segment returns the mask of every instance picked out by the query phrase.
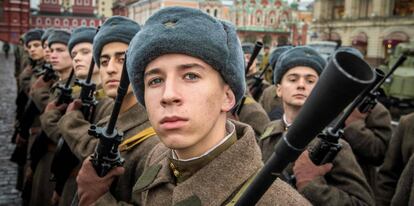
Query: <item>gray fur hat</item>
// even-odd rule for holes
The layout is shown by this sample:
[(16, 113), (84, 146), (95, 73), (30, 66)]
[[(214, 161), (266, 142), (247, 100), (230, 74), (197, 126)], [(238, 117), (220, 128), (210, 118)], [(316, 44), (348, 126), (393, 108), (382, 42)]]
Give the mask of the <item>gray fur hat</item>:
[(33, 30), (29, 30), (24, 36), (24, 42), (27, 47), (29, 45), (27, 44), (31, 41), (32, 41), (36, 40), (41, 41), (41, 38), (44, 32), (43, 30), (39, 29), (31, 29)]
[(282, 47), (278, 47), (274, 50), (273, 51), (270, 55), (269, 62), (270, 65), (274, 72), (275, 66), (280, 56), (286, 51), (293, 48), (292, 46), (280, 46)]
[(64, 30), (56, 30), (50, 34), (47, 40), (48, 42), (49, 47), (51, 47), (52, 44), (57, 43), (61, 43), (67, 45), (71, 35), (70, 33)]
[(76, 44), (84, 42), (93, 43), (93, 40), (96, 33), (96, 28), (94, 27), (80, 27), (75, 29), (74, 29), (70, 37), (68, 44), (69, 53), (71, 53), (71, 52), (73, 48)]
[(106, 44), (113, 42), (121, 42), (125, 43), (129, 45), (131, 40), (140, 29), (139, 24), (132, 20), (128, 18), (121, 16), (114, 16), (107, 19), (100, 28), (98, 32), (95, 36), (93, 42), (93, 56), (96, 63), (100, 68), (100, 63), (99, 59), (103, 48)]
[(41, 38), (42, 46), (46, 40), (47, 40), (51, 33), (52, 33), (56, 30), (52, 28), (48, 28), (50, 29), (46, 29)]
[(186, 55), (201, 59), (219, 72), (224, 80), (230, 87), (234, 93), (237, 101), (241, 99), (245, 91), (244, 59), (240, 42), (237, 36), (235, 27), (231, 24), (217, 19), (197, 9), (178, 7), (169, 7), (159, 11), (150, 17), (139, 33), (133, 39), (129, 47), (127, 57), (127, 70), (136, 96), (139, 102), (145, 106), (144, 101), (144, 83), (143, 79), (144, 71), (147, 65), (156, 58), (165, 54), (177, 53)]
[(319, 74), (322, 72), (326, 64), (326, 62), (323, 58), (317, 51), (312, 48), (304, 46), (298, 46), (287, 51), (282, 54), (279, 58), (276, 64), (274, 72), (274, 80), (275, 84), (279, 84), (284, 74), (290, 69), (299, 66), (306, 66), (311, 68), (315, 70)]

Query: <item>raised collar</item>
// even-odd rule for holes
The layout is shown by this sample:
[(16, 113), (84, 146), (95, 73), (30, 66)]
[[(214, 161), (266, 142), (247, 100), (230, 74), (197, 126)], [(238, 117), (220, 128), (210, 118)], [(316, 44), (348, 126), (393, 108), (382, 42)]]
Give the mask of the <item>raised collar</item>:
[(178, 183), (180, 183), (186, 180), (203, 167), (213, 160), (237, 141), (237, 135), (235, 129), (235, 125), (229, 121), (227, 121), (226, 126), (226, 132), (227, 136), (223, 138), (223, 140), (204, 154), (198, 157), (187, 160), (179, 160), (175, 155), (173, 150), (172, 157), (169, 157), (170, 165), (171, 170), (172, 168), (173, 173), (176, 178)]
[(200, 200), (202, 205), (220, 205), (229, 200), (232, 195), (253, 175), (263, 166), (260, 149), (256, 143), (254, 132), (248, 125), (237, 122), (233, 122), (236, 126), (236, 132), (238, 140), (225, 151), (195, 173), (184, 182), (177, 184), (169, 166), (168, 155), (171, 154), (171, 150), (165, 148), (161, 143), (153, 149), (164, 152), (153, 151), (148, 160), (150, 165), (139, 179), (134, 187), (134, 193), (142, 192), (158, 186), (164, 183), (169, 183), (175, 185), (172, 190), (172, 205), (195, 197)]

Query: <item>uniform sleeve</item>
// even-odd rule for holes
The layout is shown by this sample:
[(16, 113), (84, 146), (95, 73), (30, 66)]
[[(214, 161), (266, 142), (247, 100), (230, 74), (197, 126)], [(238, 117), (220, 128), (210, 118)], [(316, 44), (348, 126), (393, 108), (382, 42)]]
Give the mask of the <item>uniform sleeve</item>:
[(300, 193), (308, 199), (313, 205), (334, 205), (338, 206), (343, 205), (374, 205), (373, 193), (365, 178), (363, 173), (356, 160), (349, 145), (345, 142), (341, 140), (343, 147), (334, 160), (332, 170), (323, 177), (317, 178), (304, 187)]
[(94, 204), (96, 205), (94, 206), (101, 206), (116, 205), (121, 206), (138, 205), (136, 204), (131, 204), (124, 202), (117, 202), (117, 200), (108, 192), (103, 196), (98, 199)]
[(58, 127), (60, 130), (64, 139), (72, 151), (78, 158), (82, 160), (84, 159), (93, 153), (96, 146), (99, 140), (89, 135), (88, 131), (91, 125), (89, 122), (84, 119), (83, 114), (79, 110), (75, 110), (65, 114), (62, 117), (58, 123)]
[(414, 178), (414, 156), (411, 156), (411, 157), (408, 163), (405, 167), (398, 182), (398, 183), (395, 194), (392, 199), (391, 201), (391, 205), (395, 206), (406, 205), (411, 205), (413, 204), (414, 192), (413, 188), (414, 188), (413, 180)]
[[(72, 151), (81, 161), (93, 153), (98, 142), (98, 139), (88, 134), (88, 131), (91, 125), (90, 122), (86, 121), (81, 111), (77, 110), (69, 112), (62, 116), (58, 123), (58, 126), (62, 134), (62, 136)], [(105, 117), (109, 115), (112, 109), (112, 101), (100, 101), (97, 106), (95, 113), (94, 122), (98, 122)]]
[(57, 144), (58, 141), (60, 137), (60, 131), (57, 125), (58, 122), (62, 115), (60, 111), (56, 109), (55, 109), (45, 112), (41, 115), (40, 114), (41, 127), (43, 131), (47, 134), (48, 138)]
[(402, 153), (402, 144), (406, 126), (405, 124), (404, 117), (402, 118), (396, 132), (390, 141), (389, 147), (386, 154), (383, 165), (380, 168), (379, 172), (378, 172), (376, 201), (377, 205), (389, 205), (392, 197), (393, 197), (398, 180), (404, 168), (404, 163)]
[(382, 105), (379, 102), (374, 108), (368, 115), (365, 122), (362, 120), (353, 122), (344, 129), (344, 139), (350, 144), (353, 151), (358, 158), (360, 162), (368, 163), (376, 166), (380, 166), (383, 163), (388, 144), (392, 134), (391, 125), (391, 118), (390, 114), (386, 108)]
[(43, 87), (31, 91), (31, 96), (32, 100), (35, 104), (39, 111), (43, 111), (47, 105), (49, 101), (50, 95), (50, 88), (48, 87)]
[(30, 84), (32, 73), (30, 67), (31, 66), (26, 66), (25, 68), (20, 74), (18, 78), (19, 80), (19, 91), (23, 91), (27, 93), (29, 92), (30, 88)]

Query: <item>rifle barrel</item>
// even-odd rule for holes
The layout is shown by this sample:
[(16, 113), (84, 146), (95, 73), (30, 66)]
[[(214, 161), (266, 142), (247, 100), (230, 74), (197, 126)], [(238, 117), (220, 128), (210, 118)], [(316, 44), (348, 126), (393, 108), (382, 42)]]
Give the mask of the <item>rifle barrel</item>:
[(72, 69), (67, 81), (66, 80), (65, 87), (65, 88), (69, 88), (70, 86), (70, 84), (74, 75), (74, 69)]
[(253, 51), (252, 55), (251, 55), (246, 67), (245, 72), (245, 74), (247, 74), (254, 61), (258, 55), (263, 46), (263, 43), (258, 41), (255, 46)]
[(127, 58), (126, 53), (128, 52), (125, 52), (125, 58), (123, 66), (122, 75), (120, 80), (120, 84), (118, 88), (117, 95), (115, 101), (114, 108), (107, 126), (105, 133), (109, 135), (113, 133), (117, 119), (118, 115), (119, 114), (123, 99), (128, 89), (129, 83), (130, 85), (130, 80), (129, 80), (126, 68), (126, 62)]

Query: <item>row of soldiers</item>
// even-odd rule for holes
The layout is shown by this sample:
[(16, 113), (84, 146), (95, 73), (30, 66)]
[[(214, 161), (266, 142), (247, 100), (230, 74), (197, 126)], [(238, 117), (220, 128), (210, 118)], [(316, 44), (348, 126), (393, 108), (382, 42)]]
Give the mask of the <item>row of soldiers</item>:
[[(30, 57), (30, 62), (18, 77), (19, 92), (15, 139), (16, 147), (24, 156), (14, 155), (11, 159), (19, 164), (18, 188), (22, 190), (24, 205), (208, 205), (231, 205), (236, 202), (273, 152), (276, 145), (294, 121), (325, 68), (326, 62), (314, 49), (307, 47), (278, 47), (270, 54), (269, 63), (272, 84), (263, 80), (254, 66), (246, 71), (246, 64), (254, 50), (250, 47), (242, 47), (232, 24), (212, 17), (200, 10), (180, 7), (169, 7), (161, 10), (152, 15), (142, 27), (128, 18), (117, 16), (107, 19), (100, 28), (78, 27), (71, 32), (55, 29), (31, 30), (24, 35), (24, 45)], [(413, 174), (406, 165), (412, 165), (413, 159), (409, 160), (412, 152), (412, 115), (402, 117), (396, 132), (392, 135), (390, 113), (378, 102), (370, 111), (362, 113), (356, 108), (345, 122), (343, 135), (340, 141), (342, 148), (332, 162), (321, 165), (313, 164), (307, 149), (282, 172), (257, 204), (264, 205), (406, 205), (414, 201), (414, 196), (404, 190), (411, 190)], [(109, 172), (101, 173), (100, 166), (94, 161), (101, 150), (96, 148), (103, 142), (93, 132), (95, 127), (103, 128), (112, 122), (111, 115), (119, 109), (115, 128), (122, 133), (123, 140), (115, 149), (124, 160), (122, 165), (111, 167)], [(122, 74), (127, 71), (130, 83), (121, 104), (117, 98)], [(358, 51), (348, 48), (343, 51), (363, 58)], [(316, 143), (315, 139), (308, 145), (309, 151)]]

